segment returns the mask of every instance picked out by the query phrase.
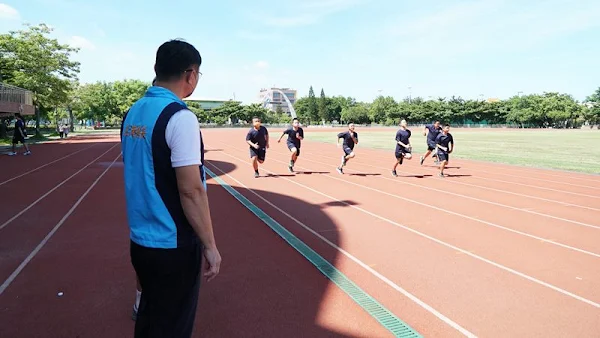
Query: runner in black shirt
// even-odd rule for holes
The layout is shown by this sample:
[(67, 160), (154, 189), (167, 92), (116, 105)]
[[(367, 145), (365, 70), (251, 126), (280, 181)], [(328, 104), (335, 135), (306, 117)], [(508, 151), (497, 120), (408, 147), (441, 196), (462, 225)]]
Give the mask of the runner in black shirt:
[(343, 168), (347, 163), (348, 160), (355, 157), (355, 153), (353, 151), (355, 144), (358, 144), (358, 135), (354, 130), (355, 128), (354, 123), (349, 123), (348, 127), (348, 131), (337, 134), (338, 141), (337, 143), (339, 147), (339, 140), (343, 138), (343, 142), (342, 146), (344, 153), (341, 164), (336, 170), (341, 174), (343, 174)]
[(268, 130), (263, 126), (261, 126), (261, 119), (258, 117), (253, 117), (252, 124), (253, 122), (253, 127), (249, 131), (246, 136), (246, 140), (250, 147), (250, 155), (255, 173), (254, 175), (257, 179), (259, 176), (258, 163), (263, 163), (265, 159), (266, 155), (266, 151), (269, 147), (269, 139)]
[(412, 152), (412, 147), (410, 143), (411, 131), (407, 129), (407, 124), (405, 120), (400, 121), (400, 129), (397, 131), (395, 139), (396, 143), (395, 155), (396, 159), (392, 172), (392, 175), (396, 177), (397, 176), (396, 169), (398, 165), (403, 163), (403, 158), (410, 159), (412, 158), (411, 150)]
[(278, 140), (278, 144), (280, 142), (284, 135), (288, 135), (287, 140), (287, 146), (291, 153), (291, 159), (288, 168), (290, 172), (293, 172), (293, 167), (297, 159), (300, 154), (301, 140), (303, 140), (304, 135), (303, 130), (299, 125), (299, 121), (296, 117), (292, 121), (292, 127), (288, 129), (283, 132)]
[(445, 125), (441, 133), (437, 136), (436, 141), (436, 145), (438, 158), (440, 162), (440, 171), (439, 176), (443, 178), (444, 176), (443, 172), (445, 167), (449, 161), (449, 155), (454, 149), (454, 144), (452, 135), (449, 133), (450, 127), (449, 125)]
[[(432, 151), (436, 150), (436, 140), (437, 136), (441, 133), (442, 129), (439, 121), (436, 121), (432, 124), (426, 125), (424, 131), (424, 136), (427, 136), (427, 151), (422, 157), (421, 155), (420, 164), (422, 165), (424, 161), (432, 152)], [(432, 156), (433, 157), (437, 157), (437, 152), (434, 152)], [(436, 159), (436, 165), (439, 160)]]

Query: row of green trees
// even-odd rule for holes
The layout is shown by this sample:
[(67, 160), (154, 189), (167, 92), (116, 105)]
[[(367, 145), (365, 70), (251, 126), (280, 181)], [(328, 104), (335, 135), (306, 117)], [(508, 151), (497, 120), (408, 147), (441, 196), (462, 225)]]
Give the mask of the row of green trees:
[(600, 87), (583, 102), (576, 101), (571, 95), (553, 92), (512, 97), (508, 99), (489, 102), (482, 100), (466, 100), (460, 97), (441, 98), (426, 100), (419, 97), (397, 101), (392, 96), (379, 96), (371, 103), (357, 102), (354, 98), (341, 96), (327, 97), (322, 88), (320, 97), (315, 97), (312, 86), (308, 96), (299, 99), (294, 106), (298, 115), (304, 121), (312, 123), (327, 123), (333, 121), (367, 124), (373, 123), (386, 125), (397, 124), (402, 118), (414, 124), (429, 122), (436, 119), (457, 125), (470, 124), (508, 124), (533, 127), (558, 127), (562, 128), (577, 127), (587, 123), (592, 126), (600, 122)]
[[(317, 98), (311, 85), (308, 95), (297, 100), (293, 106), (304, 124), (314, 123), (349, 122), (362, 123), (395, 124), (401, 119), (406, 119), (411, 123), (422, 123), (437, 119), (454, 124), (510, 124), (540, 127), (575, 127), (585, 123), (592, 125), (600, 123), (600, 87), (581, 104), (570, 95), (561, 93), (548, 93), (519, 96), (495, 102), (468, 100), (456, 97), (425, 100), (419, 97), (397, 101), (392, 96), (380, 96), (371, 102), (358, 102), (352, 97), (326, 96), (323, 88)], [(3, 82), (30, 90), (34, 93), (34, 103), (37, 107), (36, 126), (38, 130), (40, 119), (56, 120), (66, 117), (76, 120), (102, 121), (113, 125), (119, 123), (124, 113), (146, 90), (150, 83), (138, 80), (130, 80), (84, 84), (78, 83), (79, 63), (71, 59), (78, 49), (58, 42), (50, 36), (52, 29), (43, 23), (37, 26), (26, 25), (24, 29), (0, 35), (0, 77)], [(289, 121), (289, 116), (281, 111), (271, 112), (263, 108), (261, 104), (243, 105), (239, 102), (231, 101), (218, 108), (207, 112), (195, 103), (188, 104), (202, 122), (221, 124), (250, 120), (252, 116), (259, 116), (267, 123), (284, 123)], [(4, 128), (7, 119), (2, 120)]]

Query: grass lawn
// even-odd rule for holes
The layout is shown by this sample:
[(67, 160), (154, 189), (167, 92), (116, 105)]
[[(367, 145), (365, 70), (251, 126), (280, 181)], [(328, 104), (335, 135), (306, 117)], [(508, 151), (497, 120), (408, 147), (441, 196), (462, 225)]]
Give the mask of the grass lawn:
[[(451, 156), (455, 158), (469, 159), (535, 167), (577, 171), (582, 172), (600, 174), (600, 131), (596, 130), (472, 130), (458, 128), (450, 130), (455, 142), (456, 149)], [(357, 150), (364, 147), (389, 150), (392, 155), (395, 145), (395, 130), (385, 131), (371, 131), (358, 129), (359, 143)], [(413, 153), (416, 159), (426, 151), (426, 139), (421, 129), (412, 128), (411, 142), (413, 146)], [(329, 143), (335, 143), (337, 131), (311, 133), (307, 129), (306, 136), (307, 140)]]

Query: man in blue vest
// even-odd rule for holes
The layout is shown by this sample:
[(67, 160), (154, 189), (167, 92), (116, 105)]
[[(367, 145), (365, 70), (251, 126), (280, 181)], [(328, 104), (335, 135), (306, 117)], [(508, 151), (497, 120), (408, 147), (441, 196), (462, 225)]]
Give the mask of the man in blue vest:
[(191, 95), (197, 86), (200, 75), (201, 55), (191, 44), (178, 40), (172, 40), (161, 45), (157, 51), (155, 66), (156, 80), (155, 85), (150, 87), (142, 98), (133, 104), (123, 120), (121, 135), (127, 215), (130, 231), (130, 249), (131, 261), (143, 290), (139, 305), (135, 327), (135, 337), (190, 337), (193, 330), (199, 291), (202, 260), (206, 259), (206, 268), (203, 276), (210, 282), (219, 272), (221, 257), (215, 243), (206, 189), (206, 178), (204, 170), (204, 146), (197, 118), (187, 107), (182, 99)]

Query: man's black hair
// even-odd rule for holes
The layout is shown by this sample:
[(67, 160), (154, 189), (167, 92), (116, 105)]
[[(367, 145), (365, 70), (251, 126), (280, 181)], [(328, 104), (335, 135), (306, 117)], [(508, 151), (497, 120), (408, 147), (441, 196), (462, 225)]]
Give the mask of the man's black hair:
[(292, 123), (294, 121), (298, 121), (298, 118), (295, 117), (292, 119)]
[(192, 45), (187, 42), (177, 39), (164, 42), (158, 49), (156, 55), (155, 67), (156, 79), (158, 81), (170, 81), (178, 78), (186, 71), (192, 69), (193, 66), (200, 66), (202, 61), (199, 51)]
[(15, 117), (17, 118), (21, 118), (22, 120), (22, 117), (20, 113), (15, 113)]
[(252, 119), (254, 120), (255, 119), (262, 122), (261, 118), (257, 116), (254, 116)]

